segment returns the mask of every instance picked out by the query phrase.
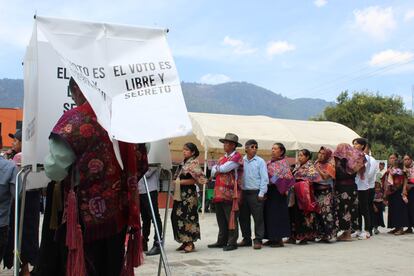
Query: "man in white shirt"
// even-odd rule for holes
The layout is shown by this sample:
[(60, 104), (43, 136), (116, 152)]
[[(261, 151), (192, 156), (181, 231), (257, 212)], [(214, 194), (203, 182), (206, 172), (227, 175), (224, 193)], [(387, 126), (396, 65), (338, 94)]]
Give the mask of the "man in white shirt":
[(379, 171), (378, 165), (378, 161), (371, 155), (371, 144), (368, 142), (364, 152), (366, 156), (369, 156), (370, 160), (370, 165), (371, 169), (369, 175), (368, 174), (369, 194), (369, 203), (368, 201), (369, 207), (371, 221), (371, 225), (370, 234), (372, 237), (372, 232), (373, 228), (372, 223), (372, 219), (375, 214), (374, 209), (375, 186), (376, 181), (376, 177)]
[[(371, 220), (370, 209), (370, 201), (372, 203), (370, 199), (370, 188), (375, 186), (376, 164), (376, 160), (369, 155), (365, 154), (366, 162), (363, 171), (358, 172), (355, 179), (358, 189), (358, 210), (359, 214), (358, 225), (354, 225), (354, 230), (358, 230), (351, 236), (361, 239), (365, 239), (369, 238), (372, 234)], [(354, 148), (364, 152), (368, 145), (368, 141), (364, 138), (355, 138), (352, 143)], [(362, 217), (364, 217), (364, 227), (365, 231), (362, 231)]]

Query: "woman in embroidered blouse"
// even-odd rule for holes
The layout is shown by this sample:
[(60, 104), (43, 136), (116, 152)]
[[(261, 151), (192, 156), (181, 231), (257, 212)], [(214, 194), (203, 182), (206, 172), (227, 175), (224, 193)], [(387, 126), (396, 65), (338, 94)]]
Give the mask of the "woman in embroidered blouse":
[(316, 203), (313, 194), (313, 182), (317, 182), (321, 180), (321, 178), (314, 166), (311, 160), (311, 155), (310, 151), (306, 149), (299, 150), (298, 158), (299, 162), (295, 168), (293, 173), (296, 180), (294, 188), (295, 192), (295, 204), (290, 208), (292, 232), (289, 242), (294, 243), (299, 239), (299, 244), (307, 244), (307, 241), (313, 240), (317, 237), (316, 224)]
[(336, 211), (338, 222), (338, 230), (342, 230), (343, 232), (337, 239), (337, 241), (352, 241), (351, 233), (353, 229), (355, 229), (358, 224), (358, 203), (357, 186), (355, 182), (356, 172), (360, 171), (364, 166), (365, 158), (363, 152), (354, 149), (351, 145), (344, 143), (338, 145), (334, 153), (336, 178), (335, 186)]
[(173, 209), (171, 216), (172, 224), (174, 235), (174, 239), (182, 245), (176, 251), (183, 251), (186, 253), (193, 252), (195, 248), (194, 242), (200, 239), (200, 230), (198, 212), (198, 200), (196, 188), (197, 183), (204, 185), (206, 183), (206, 179), (197, 159), (199, 151), (196, 145), (192, 143), (186, 143), (183, 147), (183, 154), (184, 160), (175, 174), (175, 185)]
[(387, 228), (395, 228), (388, 232), (388, 233), (396, 235), (400, 235), (404, 234), (403, 228), (409, 226), (409, 220), (407, 204), (407, 199), (404, 193), (406, 189), (407, 181), (407, 176), (403, 169), (403, 165), (402, 161), (398, 159), (398, 153), (394, 153), (389, 156), (389, 161), (390, 167), (382, 178), (385, 192), (385, 199), (388, 204), (388, 219)]
[(263, 244), (272, 247), (284, 247), (282, 239), (290, 236), (290, 224), (287, 200), (287, 195), (289, 190), (295, 182), (294, 178), (290, 170), (290, 165), (285, 156), (286, 150), (283, 144), (279, 143), (275, 143), (272, 148), (272, 159), (267, 162), (267, 167), (269, 179), (268, 191), (267, 191), (264, 209), (265, 227), (265, 238), (269, 240)]
[(409, 227), (407, 228), (406, 233), (411, 233), (413, 232), (414, 222), (414, 163), (411, 154), (406, 153), (404, 156), (404, 169), (407, 175), (407, 179), (408, 179), (405, 191), (404, 192), (406, 196), (408, 202), (407, 204), (410, 223)]
[(315, 198), (319, 208), (319, 212), (317, 215), (317, 223), (318, 235), (322, 242), (329, 242), (332, 237), (336, 236), (336, 215), (334, 211), (333, 204), (334, 197), (333, 194), (333, 186), (335, 178), (335, 162), (332, 154), (334, 153), (329, 148), (321, 147), (318, 153), (318, 158), (314, 165), (316, 169), (321, 176), (321, 181), (314, 183), (314, 190)]

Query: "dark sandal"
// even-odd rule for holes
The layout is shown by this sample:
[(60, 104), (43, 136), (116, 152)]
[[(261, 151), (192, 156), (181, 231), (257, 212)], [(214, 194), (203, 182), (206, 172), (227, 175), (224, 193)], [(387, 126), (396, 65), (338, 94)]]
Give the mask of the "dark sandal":
[(394, 228), (396, 229), (393, 229), (387, 232), (389, 234), (393, 234), (398, 231), (398, 228)]
[(308, 244), (308, 240), (304, 239), (305, 240), (300, 240), (298, 244), (301, 245), (307, 245)]
[(181, 246), (176, 249), (176, 251), (183, 251), (187, 245), (186, 243), (183, 243)]
[(289, 238), (286, 242), (286, 243), (291, 244), (296, 244), (296, 240), (292, 238)]
[(398, 229), (395, 233), (394, 231), (394, 235), (398, 236), (399, 235), (404, 235), (405, 233), (403, 229), (401, 228), (402, 229)]
[(340, 235), (342, 236), (339, 236), (336, 240), (338, 241), (349, 242), (353, 241), (352, 237), (350, 236)]
[(193, 243), (188, 243), (184, 248), (184, 253), (191, 253), (191, 252), (195, 251), (195, 247)]
[(269, 240), (265, 242), (264, 241), (263, 246), (270, 246), (274, 244), (274, 241)]

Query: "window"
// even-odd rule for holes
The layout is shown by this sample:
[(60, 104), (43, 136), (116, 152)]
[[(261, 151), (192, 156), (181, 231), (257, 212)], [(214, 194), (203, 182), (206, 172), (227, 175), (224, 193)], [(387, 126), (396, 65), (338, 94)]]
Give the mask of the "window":
[(2, 124), (0, 121), (0, 149), (4, 148), (3, 147), (2, 138), (1, 132), (2, 134)]
[(16, 130), (20, 129), (21, 131), (22, 127), (22, 121), (16, 121)]

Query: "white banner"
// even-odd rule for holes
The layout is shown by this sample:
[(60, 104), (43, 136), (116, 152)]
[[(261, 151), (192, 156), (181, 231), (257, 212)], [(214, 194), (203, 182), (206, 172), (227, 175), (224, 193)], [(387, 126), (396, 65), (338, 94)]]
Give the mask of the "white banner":
[(63, 63), (77, 82), (94, 109), (100, 123), (108, 132), (111, 138), (122, 141), (134, 143), (146, 142), (187, 135), (191, 132), (191, 123), (188, 116), (176, 68), (166, 40), (165, 30), (144, 28), (116, 25), (37, 17), (36, 20), (38, 27), (61, 58)]
[[(74, 107), (68, 87), (69, 77), (73, 76), (96, 112), (99, 122), (108, 132), (112, 139), (135, 143), (158, 141), (164, 139), (187, 135), (191, 130), (191, 125), (183, 98), (177, 71), (166, 41), (165, 32), (160, 29), (152, 29), (36, 17), (32, 37), (26, 52), (24, 63), (25, 76), (24, 81), (23, 156), (23, 165), (41, 165), (48, 152), (48, 138), (53, 127), (64, 112)], [(159, 152), (162, 147), (165, 154), (151, 155), (151, 163), (169, 164), (170, 153), (166, 142), (157, 142), (152, 147)]]

